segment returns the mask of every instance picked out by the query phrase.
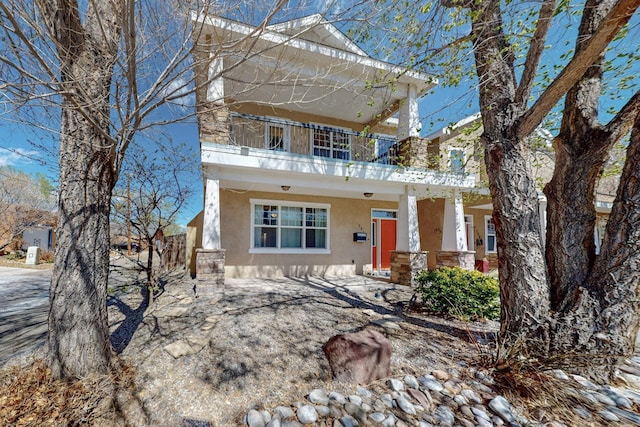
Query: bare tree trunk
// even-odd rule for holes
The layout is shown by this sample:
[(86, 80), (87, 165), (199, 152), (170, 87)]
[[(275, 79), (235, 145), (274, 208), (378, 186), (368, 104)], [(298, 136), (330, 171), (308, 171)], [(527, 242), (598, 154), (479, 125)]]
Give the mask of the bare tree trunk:
[(582, 287), (578, 288), (576, 301), (571, 310), (561, 314), (553, 335), (552, 349), (557, 353), (571, 356), (568, 361), (574, 361), (580, 355), (583, 366), (594, 366), (599, 365), (605, 367), (604, 373), (608, 378), (612, 377), (616, 367), (623, 359), (633, 355), (640, 325), (640, 297), (639, 293), (640, 279), (640, 170), (637, 165), (640, 164), (640, 117), (637, 117), (632, 132), (626, 160), (616, 198), (610, 216), (600, 256), (597, 257), (590, 276)]
[[(575, 57), (531, 107), (527, 109), (528, 87), (537, 68), (534, 63), (524, 63), (521, 85), (517, 87), (513, 56), (503, 33), (499, 0), (446, 2), (471, 8), (474, 51), (480, 91), (479, 97), (484, 129), (485, 159), (494, 211), (493, 216), (496, 225), (502, 311), (498, 362), (508, 368), (510, 360), (526, 358), (547, 366), (560, 365), (588, 367), (591, 375), (601, 378), (611, 373), (622, 358), (632, 354), (640, 320), (638, 294), (640, 264), (640, 173), (637, 168), (640, 161), (640, 92), (633, 97), (606, 127), (597, 126), (597, 111), (603, 52), (618, 31), (630, 18), (640, 3), (636, 0), (587, 1)], [(549, 198), (548, 235), (546, 258), (551, 270), (547, 273), (540, 232), (537, 193), (528, 164), (526, 139), (561, 96), (569, 88), (560, 137), (555, 142), (557, 163), (553, 179), (545, 190)], [(636, 121), (618, 194), (609, 221), (601, 255), (595, 258), (593, 235), (595, 217), (594, 188), (610, 148), (628, 132), (635, 116)], [(551, 0), (542, 3), (541, 16), (553, 9), (555, 3)], [(531, 59), (543, 41), (543, 36), (532, 40)]]
[[(550, 343), (553, 352), (567, 359), (558, 363), (579, 366), (602, 366), (600, 379), (611, 378), (620, 360), (633, 354), (638, 328), (639, 305), (637, 297), (639, 252), (637, 247), (639, 234), (636, 230), (640, 210), (629, 201), (639, 198), (637, 183), (638, 174), (635, 170), (639, 161), (637, 128), (632, 135), (634, 141), (630, 144), (617, 198), (609, 219), (601, 256), (595, 256), (594, 229), (596, 220), (595, 201), (595, 189), (609, 151), (621, 136), (628, 132), (627, 120), (638, 115), (635, 96), (607, 126), (599, 125), (597, 112), (605, 56), (601, 55), (599, 60), (589, 68), (582, 78), (567, 94), (561, 130), (555, 141), (555, 166), (553, 178), (545, 188), (548, 201), (547, 220), (547, 248), (546, 257), (550, 274), (552, 308), (555, 312), (556, 322)], [(589, 0), (586, 6), (578, 36), (577, 51), (588, 40), (613, 6), (614, 1)], [(594, 377), (595, 371), (590, 368), (590, 375)]]
[(146, 286), (149, 290), (150, 294), (150, 300), (153, 304), (155, 297), (154, 299), (155, 278), (153, 272), (153, 256), (154, 252), (153, 243), (153, 238), (147, 240), (148, 248), (148, 258), (147, 262), (146, 271), (147, 281)]
[(115, 3), (109, 2), (89, 2), (83, 26), (76, 3), (68, 1), (41, 0), (38, 5), (57, 43), (58, 54), (61, 62), (61, 76), (63, 95), (59, 159), (60, 168), (57, 240), (50, 296), (48, 351), (49, 364), (55, 377), (79, 377), (91, 373), (106, 373), (109, 369), (111, 352), (106, 304), (109, 263), (109, 218), (111, 190), (114, 184), (112, 164), (112, 145), (109, 138), (110, 87), (120, 31)]
[(534, 344), (543, 349), (547, 347), (548, 288), (541, 241), (537, 193), (525, 154), (527, 149), (526, 144), (518, 139), (512, 131), (519, 112), (513, 109), (516, 89), (515, 77), (513, 73), (513, 60), (501, 28), (499, 1), (474, 2), (473, 11), (478, 14), (473, 23), (473, 33), (476, 44), (475, 52), (478, 74), (483, 81), (480, 88), (480, 100), (484, 129), (482, 140), (485, 146), (485, 161), (493, 203), (493, 218), (496, 225), (500, 282), (500, 294), (502, 302), (500, 340), (501, 353), (499, 357), (509, 357), (503, 353), (516, 351), (524, 339), (531, 344), (534, 339), (543, 342)]
[[(551, 307), (555, 310), (569, 309), (576, 300), (578, 288), (587, 278), (595, 260), (594, 230), (596, 217), (595, 204), (595, 188), (602, 171), (606, 157), (614, 141), (598, 122), (597, 115), (605, 54), (601, 54), (598, 61), (591, 66), (577, 84), (573, 86), (567, 94), (560, 132), (554, 143), (555, 149), (555, 165), (553, 177), (544, 190), (547, 197), (547, 233), (546, 260), (548, 264), (551, 288)], [(614, 4), (614, 0), (589, 0), (586, 5), (579, 31), (576, 50), (580, 49), (597, 28)]]

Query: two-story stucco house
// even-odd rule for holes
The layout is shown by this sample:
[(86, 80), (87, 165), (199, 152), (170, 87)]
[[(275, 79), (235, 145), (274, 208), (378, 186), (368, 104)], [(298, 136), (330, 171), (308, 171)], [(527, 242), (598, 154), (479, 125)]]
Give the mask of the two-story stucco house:
[[(195, 41), (200, 45), (197, 73), (201, 157), (205, 189), (203, 212), (191, 222), (188, 231), (190, 267), (199, 278), (299, 276), (389, 273), (393, 281), (409, 283), (412, 273), (427, 266), (427, 251), (443, 263), (457, 263), (473, 268), (474, 253), (468, 250), (461, 193), (474, 188), (474, 177), (427, 168), (427, 142), (421, 139), (418, 100), (436, 83), (431, 77), (373, 59), (324, 18), (316, 15), (259, 28), (215, 16), (194, 15), (194, 19), (204, 24)], [(426, 248), (425, 238), (438, 228), (443, 236), (434, 247)], [(436, 214), (428, 209), (433, 198), (441, 200)]]

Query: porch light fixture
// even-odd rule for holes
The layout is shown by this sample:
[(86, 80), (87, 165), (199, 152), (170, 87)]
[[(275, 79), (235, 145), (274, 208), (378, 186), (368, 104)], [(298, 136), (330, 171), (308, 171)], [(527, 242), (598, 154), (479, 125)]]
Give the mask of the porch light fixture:
[(286, 192), (287, 191), (290, 189), (290, 186), (286, 185), (282, 185), (281, 188), (282, 190)]
[(371, 198), (373, 195), (373, 193), (371, 192), (367, 192), (363, 193), (364, 197), (367, 198)]

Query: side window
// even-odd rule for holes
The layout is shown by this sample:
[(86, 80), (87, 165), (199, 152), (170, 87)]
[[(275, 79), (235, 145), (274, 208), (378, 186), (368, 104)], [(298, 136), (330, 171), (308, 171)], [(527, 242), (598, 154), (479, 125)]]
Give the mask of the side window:
[(329, 251), (329, 212), (330, 206), (325, 204), (293, 204), (296, 202), (287, 202), (251, 200), (253, 213), (251, 250), (257, 249), (272, 253), (276, 252), (291, 253), (302, 253), (306, 251)]
[(496, 253), (497, 249), (496, 234), (495, 225), (491, 216), (485, 216), (485, 244), (486, 242), (485, 251), (487, 253)]
[(314, 128), (312, 134), (312, 141), (313, 155), (344, 160), (349, 160), (351, 157), (351, 137), (346, 133), (335, 130)]
[(465, 165), (464, 150), (459, 148), (449, 148), (449, 168), (452, 173), (461, 174), (465, 173)]

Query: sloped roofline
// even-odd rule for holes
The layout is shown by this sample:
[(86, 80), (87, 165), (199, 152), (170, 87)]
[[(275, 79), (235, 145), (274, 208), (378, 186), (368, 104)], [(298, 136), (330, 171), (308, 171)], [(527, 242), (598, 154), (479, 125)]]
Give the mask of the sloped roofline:
[(431, 140), (445, 136), (450, 135), (455, 131), (464, 127), (481, 119), (481, 112), (476, 113), (464, 118), (453, 124), (444, 127), (426, 136), (426, 139)]
[(289, 30), (294, 30), (303, 32), (310, 29), (318, 29), (323, 31), (334, 39), (345, 51), (349, 51), (361, 56), (370, 56), (354, 42), (345, 35), (336, 26), (331, 23), (321, 14), (314, 14), (303, 17), (267, 26), (267, 29), (278, 32), (285, 32)]

